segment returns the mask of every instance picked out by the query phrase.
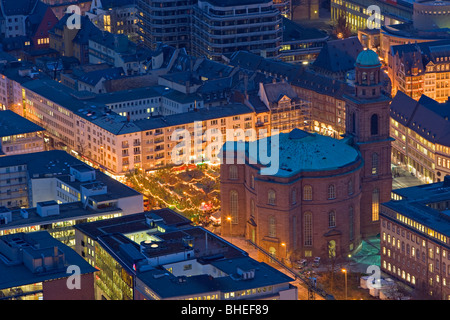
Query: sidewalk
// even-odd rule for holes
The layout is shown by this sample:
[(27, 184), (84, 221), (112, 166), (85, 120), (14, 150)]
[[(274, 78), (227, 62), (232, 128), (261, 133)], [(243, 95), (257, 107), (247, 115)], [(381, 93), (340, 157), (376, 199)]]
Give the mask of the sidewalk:
[[(219, 235), (220, 237), (243, 250), (247, 252), (250, 257), (258, 261), (258, 249), (248, 243), (246, 239), (242, 237), (232, 237)], [(296, 280), (290, 283), (298, 288), (298, 300), (308, 300), (308, 290), (304, 283), (299, 280)], [(292, 278), (294, 276), (288, 271), (277, 264), (268, 264), (272, 267)], [(315, 293), (315, 300), (324, 300), (324, 298)]]

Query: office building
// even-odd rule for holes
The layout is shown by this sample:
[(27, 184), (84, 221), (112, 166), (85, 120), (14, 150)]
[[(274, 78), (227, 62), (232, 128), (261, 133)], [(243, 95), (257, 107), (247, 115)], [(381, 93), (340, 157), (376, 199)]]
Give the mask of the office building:
[(0, 111), (0, 155), (10, 155), (28, 153), (44, 151), (44, 141), (43, 128), (24, 118), (9, 110)]
[(282, 18), (283, 34), (282, 44), (279, 55), (277, 58), (283, 61), (288, 62), (301, 63), (305, 65), (312, 63), (317, 58), (322, 48), (330, 38), (325, 32), (317, 29), (304, 27), (286, 18)]
[(132, 41), (136, 41), (138, 28), (137, 24), (138, 20), (138, 15), (137, 6), (134, 0), (119, 1), (115, 0), (92, 0), (90, 4), (90, 9), (85, 14), (99, 29), (116, 34), (122, 34), (126, 36)]
[(176, 0), (137, 0), (138, 15), (138, 33), (140, 38), (148, 48), (155, 49), (160, 42), (178, 48), (185, 48), (189, 53), (191, 46), (190, 40), (191, 34), (191, 26), (193, 10), (193, 6), (197, 3), (197, 0), (186, 0), (182, 1)]
[(46, 230), (52, 234), (52, 236), (70, 246), (74, 245), (74, 233), (71, 227), (78, 223), (136, 213), (143, 211), (143, 195), (102, 173), (97, 171), (63, 151), (50, 151), (3, 157), (0, 158), (0, 176), (1, 196), (0, 205), (5, 207), (5, 219), (0, 227), (0, 234)]
[[(331, 19), (333, 22), (337, 22), (340, 16), (344, 16), (350, 29), (353, 33), (357, 33), (358, 30), (363, 30), (369, 27), (372, 27), (378, 29), (386, 25), (393, 25), (410, 22), (413, 20), (413, 4), (409, 1), (400, 0), (392, 2), (377, 0), (373, 1), (363, 0), (331, 0)], [(368, 18), (374, 14), (374, 11), (368, 9), (369, 7), (374, 5), (381, 9), (379, 13), (375, 12), (376, 23), (370, 26), (367, 23), (369, 19)]]
[(450, 289), (449, 285), (450, 277), (450, 219), (449, 212), (450, 188), (449, 175), (440, 182), (393, 190), (392, 195), (392, 200), (381, 205), (380, 218), (381, 236), (380, 241), (381, 271), (412, 289), (413, 298), (418, 299), (450, 300)]
[(225, 1), (208, 0), (204, 1), (198, 1), (198, 4), (193, 6), (192, 25), (192, 38), (191, 51), (194, 56), (204, 56), (209, 59), (219, 61), (222, 55), (227, 55), (240, 50), (252, 52), (268, 58), (276, 58), (279, 54), (281, 47), (283, 29), (282, 28), (282, 17), (279, 10), (275, 8), (272, 1)]
[(251, 259), (246, 252), (225, 241), (216, 235), (201, 227), (192, 226), (189, 220), (168, 209), (161, 209), (120, 218), (77, 225), (77, 252), (87, 259), (94, 260), (97, 267), (101, 270), (96, 281), (96, 299), (118, 300), (239, 300), (248, 299), (257, 300), (262, 299), (297, 300), (297, 288), (290, 283), (293, 279), (266, 264)]
[[(94, 274), (97, 270), (80, 257), (75, 251), (53, 238), (45, 231), (29, 233), (22, 233), (0, 236), (0, 300), (94, 300)], [(75, 271), (79, 271), (79, 283), (73, 283), (69, 278)], [(70, 288), (67, 283), (71, 283), (79, 288)], [(77, 265), (76, 270), (70, 268)]]

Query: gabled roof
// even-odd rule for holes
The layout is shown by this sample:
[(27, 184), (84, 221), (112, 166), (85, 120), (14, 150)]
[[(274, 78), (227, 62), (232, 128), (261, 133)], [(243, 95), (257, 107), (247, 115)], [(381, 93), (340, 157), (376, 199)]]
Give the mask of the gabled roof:
[(392, 102), (390, 107), (391, 111), (391, 117), (398, 122), (412, 130), (429, 141), (450, 147), (450, 102), (444, 103), (440, 103), (424, 95), (417, 101), (408, 96), (399, 90)]
[(287, 96), (291, 99), (296, 99), (299, 97), (298, 96), (293, 89), (291, 85), (285, 82), (278, 82), (276, 83), (268, 83), (263, 85), (266, 95), (267, 98), (270, 103), (278, 103), (278, 102), (283, 96)]
[(99, 70), (92, 71), (84, 74), (79, 77), (79, 81), (86, 83), (92, 86), (94, 86), (99, 83), (102, 79), (108, 80), (112, 79), (116, 79), (120, 78), (124, 75), (124, 71), (122, 67), (116, 67), (114, 68), (110, 68)]
[(335, 40), (327, 42), (320, 52), (313, 64), (313, 67), (319, 69), (331, 72), (345, 72), (354, 69), (357, 56), (364, 49), (357, 37), (350, 37), (350, 38)]

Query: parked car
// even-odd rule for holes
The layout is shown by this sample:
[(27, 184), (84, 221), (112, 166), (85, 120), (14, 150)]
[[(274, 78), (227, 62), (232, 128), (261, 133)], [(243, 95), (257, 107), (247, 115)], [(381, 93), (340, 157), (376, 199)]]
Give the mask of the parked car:
[(296, 261), (296, 268), (301, 269), (302, 269), (307, 266), (307, 260), (305, 259), (301, 259), (303, 260)]
[(318, 267), (320, 263), (320, 257), (315, 257), (313, 261), (313, 266)]

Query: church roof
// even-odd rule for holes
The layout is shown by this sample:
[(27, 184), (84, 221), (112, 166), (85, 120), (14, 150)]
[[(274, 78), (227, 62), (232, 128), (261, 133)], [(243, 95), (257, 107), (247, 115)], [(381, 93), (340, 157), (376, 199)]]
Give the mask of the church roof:
[(373, 50), (367, 49), (369, 50), (364, 50), (359, 53), (356, 59), (356, 64), (360, 67), (376, 67), (381, 66), (381, 64), (378, 56)]

